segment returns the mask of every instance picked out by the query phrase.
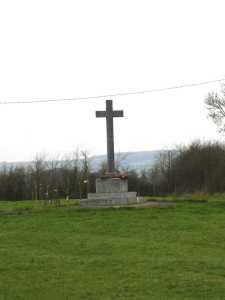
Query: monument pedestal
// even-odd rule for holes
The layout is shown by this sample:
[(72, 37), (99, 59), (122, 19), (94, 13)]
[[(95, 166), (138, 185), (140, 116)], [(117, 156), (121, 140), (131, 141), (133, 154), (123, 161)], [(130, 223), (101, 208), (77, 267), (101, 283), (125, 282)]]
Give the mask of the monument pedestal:
[(82, 200), (81, 199), (80, 205), (83, 206), (120, 206), (139, 203), (139, 199), (137, 197), (137, 193), (135, 192), (128, 192), (128, 179), (126, 178), (118, 178), (109, 177), (103, 178), (105, 177), (101, 178), (96, 179), (96, 193), (89, 193), (88, 195), (88, 199)]

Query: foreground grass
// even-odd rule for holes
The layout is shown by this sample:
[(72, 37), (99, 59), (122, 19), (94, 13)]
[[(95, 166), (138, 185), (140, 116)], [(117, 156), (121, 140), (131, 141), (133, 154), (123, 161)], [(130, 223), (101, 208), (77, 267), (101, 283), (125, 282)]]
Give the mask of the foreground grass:
[(148, 201), (171, 201), (176, 202), (176, 201), (180, 202), (180, 201), (199, 202), (203, 201), (207, 202), (212, 201), (212, 202), (221, 201), (225, 201), (225, 193), (216, 193), (212, 194), (204, 193), (188, 193), (184, 194), (174, 194), (163, 196), (148, 196), (144, 198)]
[[(23, 201), (0, 201), (0, 215), (2, 211), (3, 212), (16, 212), (20, 213), (44, 210), (58, 206), (58, 203), (53, 203), (51, 204), (46, 201), (42, 200), (27, 200)], [(79, 204), (79, 200), (67, 200), (61, 199), (59, 203), (61, 207), (73, 206)]]
[(83, 299), (87, 300), (116, 299), (224, 299), (225, 291), (225, 202), (221, 201), (202, 203), (178, 203), (175, 208), (121, 209), (75, 209), (63, 208), (35, 211), (31, 213), (11, 216), (0, 216), (0, 299)]

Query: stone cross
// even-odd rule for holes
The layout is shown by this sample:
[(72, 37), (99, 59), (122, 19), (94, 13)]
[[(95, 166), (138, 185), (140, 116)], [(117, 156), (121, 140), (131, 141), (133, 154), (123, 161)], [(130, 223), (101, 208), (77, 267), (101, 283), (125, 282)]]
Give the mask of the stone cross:
[(108, 173), (114, 173), (115, 171), (114, 151), (114, 138), (113, 119), (115, 117), (124, 117), (123, 112), (124, 111), (120, 110), (113, 111), (113, 101), (111, 100), (106, 100), (106, 111), (96, 111), (96, 117), (99, 118), (106, 118), (107, 138), (107, 159)]

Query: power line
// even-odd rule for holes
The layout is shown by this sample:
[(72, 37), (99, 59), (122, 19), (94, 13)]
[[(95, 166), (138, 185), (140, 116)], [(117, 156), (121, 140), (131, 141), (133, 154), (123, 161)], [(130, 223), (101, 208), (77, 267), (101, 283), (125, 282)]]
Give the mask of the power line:
[(124, 92), (111, 94), (101, 95), (83, 97), (67, 98), (50, 99), (38, 100), (31, 100), (23, 101), (25, 100), (19, 101), (10, 101), (0, 102), (0, 105), (15, 104), (30, 104), (39, 103), (56, 102), (71, 101), (88, 100), (105, 98), (116, 97), (126, 96), (133, 95), (139, 95), (143, 94), (154, 93), (172, 90), (184, 88), (188, 88), (205, 85), (225, 81), (225, 78), (221, 79), (213, 80), (209, 81), (205, 81), (196, 83), (185, 84), (181, 85), (162, 88), (153, 89), (149, 90), (145, 90), (129, 92)]

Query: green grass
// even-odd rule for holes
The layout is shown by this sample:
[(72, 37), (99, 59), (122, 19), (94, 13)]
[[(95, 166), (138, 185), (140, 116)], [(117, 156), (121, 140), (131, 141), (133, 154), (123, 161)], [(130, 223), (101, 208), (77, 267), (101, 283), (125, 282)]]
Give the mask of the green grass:
[[(27, 299), (82, 299), (86, 300), (119, 299), (225, 299), (225, 201), (211, 201), (203, 203), (179, 202), (172, 208), (153, 208), (87, 209), (54, 208), (46, 210), (33, 209), (30, 213), (8, 216), (0, 215), (0, 300)], [(12, 204), (0, 203), (1, 207)]]
[(211, 201), (215, 202), (216, 201), (225, 201), (225, 193), (216, 193), (212, 194), (204, 193), (198, 192), (200, 193), (194, 193), (178, 194), (174, 194), (163, 196), (148, 196), (144, 198), (148, 201), (183, 201), (198, 202), (204, 201), (206, 202)]
[[(17, 212), (19, 213), (36, 211), (45, 210), (50, 208), (54, 208), (58, 205), (55, 203), (50, 204), (43, 200), (32, 200), (34, 201), (28, 200), (24, 200), (26, 201), (0, 201), (0, 214), (4, 212)], [(79, 204), (79, 200), (62, 200), (61, 198), (60, 202), (60, 206), (62, 207), (78, 205)]]

